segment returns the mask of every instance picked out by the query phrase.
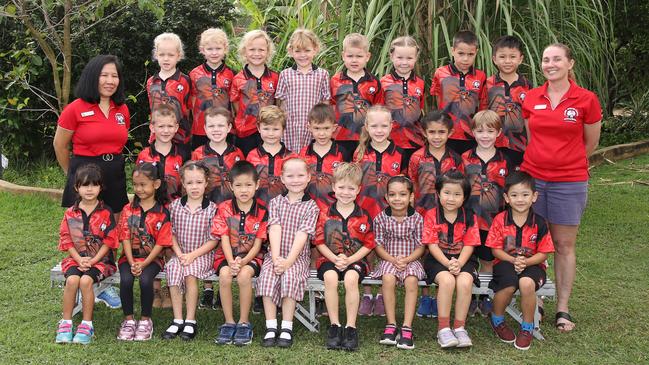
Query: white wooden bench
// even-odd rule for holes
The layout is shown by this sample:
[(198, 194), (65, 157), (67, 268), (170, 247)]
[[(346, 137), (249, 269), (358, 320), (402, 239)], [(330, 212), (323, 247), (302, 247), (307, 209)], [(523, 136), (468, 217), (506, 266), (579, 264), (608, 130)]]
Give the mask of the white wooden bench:
[[(324, 293), (324, 283), (318, 279), (315, 270), (311, 270), (309, 278), (307, 282), (306, 291), (308, 295), (303, 302), (297, 304), (295, 316), (307, 329), (313, 332), (319, 331), (320, 324), (317, 316), (316, 303), (316, 296)], [(474, 286), (472, 292), (478, 295), (487, 295), (493, 298), (493, 291), (487, 287), (493, 276), (489, 273), (479, 273), (480, 287)], [(118, 271), (115, 274), (94, 285), (93, 289), (96, 297), (112, 285), (119, 285), (120, 280)], [(57, 265), (50, 270), (50, 275), (51, 287), (57, 286), (62, 287), (65, 281), (60, 265)], [(544, 286), (537, 292), (537, 296), (551, 299), (555, 299), (555, 285), (552, 281), (548, 280)], [(517, 291), (514, 298), (510, 304), (506, 309), (507, 313), (518, 322), (522, 323), (522, 313), (518, 308), (516, 301)], [(540, 332), (540, 314), (537, 308), (535, 312), (534, 321), (535, 328), (534, 335), (537, 339), (544, 339)], [(364, 284), (380, 286), (382, 280), (374, 279), (368, 277), (361, 282)], [(75, 315), (81, 311), (81, 301), (78, 293), (77, 298), (77, 303), (72, 314)], [(217, 275), (212, 275), (206, 280), (218, 281)], [(161, 272), (156, 277), (160, 279), (165, 279), (165, 273)], [(420, 281), (419, 286), (424, 287), (428, 285), (424, 281)]]

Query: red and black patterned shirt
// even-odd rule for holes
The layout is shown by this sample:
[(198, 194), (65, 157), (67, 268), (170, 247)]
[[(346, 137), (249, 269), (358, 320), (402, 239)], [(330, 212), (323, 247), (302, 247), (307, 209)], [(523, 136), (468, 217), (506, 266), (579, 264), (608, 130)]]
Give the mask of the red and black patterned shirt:
[(211, 107), (222, 107), (230, 110), (230, 90), (233, 82), (234, 74), (232, 70), (223, 63), (215, 69), (212, 69), (207, 63), (203, 63), (192, 70), (189, 74), (192, 84), (191, 94), (193, 101), (192, 116), (193, 114), (192, 135), (206, 135), (204, 128), (204, 124), (205, 120), (204, 115), (205, 110)]
[(257, 191), (257, 198), (259, 203), (268, 207), (269, 201), (279, 195), (288, 192), (280, 178), (282, 170), (283, 162), (291, 158), (297, 157), (297, 155), (289, 150), (282, 144), (280, 151), (274, 155), (272, 155), (264, 149), (262, 145), (250, 151), (247, 156), (246, 160), (255, 166), (259, 174), (259, 187)]
[(335, 74), (330, 80), (331, 96), (331, 104), (335, 107), (338, 130), (334, 139), (338, 141), (343, 140), (358, 141), (362, 127), (364, 125), (366, 113), (370, 106), (381, 103), (382, 97), (382, 91), (380, 81), (365, 69), (365, 75), (357, 81), (355, 81), (347, 75), (347, 70), (343, 68), (343, 71)]
[(427, 245), (437, 244), (445, 255), (459, 255), (464, 246), (479, 246), (481, 243), (478, 228), (476, 222), (477, 219), (473, 212), (469, 209), (463, 207), (458, 210), (456, 220), (452, 223), (448, 222), (444, 216), (443, 209), (439, 208), (435, 208), (427, 212), (424, 221), (424, 229), (422, 242)]
[(449, 171), (456, 170), (464, 172), (461, 156), (452, 150), (448, 148), (440, 160), (437, 160), (430, 152), (427, 146), (424, 146), (411, 156), (408, 168), (408, 174), (413, 181), (415, 189), (415, 209), (423, 216), (430, 210), (437, 207), (438, 202), (435, 187), (435, 182), (437, 177)]
[(318, 205), (322, 212), (335, 202), (333, 195), (332, 183), (333, 171), (341, 162), (349, 162), (351, 159), (351, 154), (342, 146), (333, 141), (330, 150), (322, 157), (315, 152), (313, 148), (315, 141), (312, 141), (308, 146), (304, 147), (300, 153), (299, 157), (305, 160), (309, 168), (311, 179), (307, 187), (306, 191)]
[(206, 197), (217, 205), (224, 201), (232, 198), (233, 196), (230, 184), (229, 172), (233, 165), (237, 162), (245, 159), (240, 149), (232, 145), (228, 144), (224, 152), (220, 154), (212, 149), (209, 142), (193, 151), (191, 159), (195, 161), (202, 161), (210, 168), (209, 189), (206, 193)]
[[(174, 107), (179, 127), (173, 139), (174, 142), (181, 144), (188, 144), (191, 137), (191, 122), (189, 113), (191, 108), (190, 102), (191, 90), (191, 81), (189, 77), (177, 69), (175, 74), (164, 80), (157, 74), (150, 77), (147, 81), (147, 88), (150, 110), (153, 111), (155, 107), (161, 104), (168, 104)], [(149, 142), (153, 142), (154, 136), (152, 132)]]
[(498, 113), (501, 118), (502, 126), (502, 133), (496, 144), (497, 147), (506, 147), (512, 150), (520, 152), (524, 152), (527, 144), (527, 133), (525, 127), (525, 119), (522, 114), (522, 104), (528, 91), (532, 89), (532, 83), (520, 74), (518, 79), (511, 84), (501, 79), (499, 74), (495, 74), (487, 79), (486, 86), (488, 101), (488, 109), (492, 110)]
[(417, 76), (412, 72), (408, 79), (401, 77), (394, 70), (389, 74), (384, 76), (380, 81), (383, 92), (383, 99), (382, 103), (391, 110), (393, 122), (390, 138), (394, 141), (396, 145), (402, 148), (418, 148), (424, 145), (424, 137), (421, 127), (419, 123), (424, 109), (425, 98), (424, 87), (424, 80)]
[(138, 154), (136, 161), (137, 165), (144, 163), (153, 163), (158, 169), (160, 176), (164, 176), (168, 197), (170, 202), (182, 196), (182, 185), (180, 175), (180, 169), (184, 163), (190, 159), (190, 154), (188, 149), (183, 145), (178, 145), (174, 143), (170, 151), (167, 155), (163, 155), (155, 149), (155, 145), (153, 142), (151, 146), (144, 149)]
[[(157, 203), (150, 209), (146, 211), (138, 204), (134, 202), (125, 206), (120, 216), (119, 231), (119, 241), (130, 240), (133, 259), (137, 262), (146, 260), (156, 244), (166, 248), (172, 246), (172, 230), (169, 211), (161, 205)], [(164, 267), (164, 249), (154, 261), (160, 268)], [(123, 251), (119, 260), (119, 264), (129, 261)]]
[(234, 122), (234, 129), (237, 137), (247, 137), (257, 132), (257, 119), (259, 111), (262, 107), (275, 104), (275, 94), (278, 84), (279, 74), (266, 67), (262, 77), (258, 78), (250, 72), (247, 65), (234, 77), (233, 82), (230, 92), (230, 101), (238, 107), (236, 116)]

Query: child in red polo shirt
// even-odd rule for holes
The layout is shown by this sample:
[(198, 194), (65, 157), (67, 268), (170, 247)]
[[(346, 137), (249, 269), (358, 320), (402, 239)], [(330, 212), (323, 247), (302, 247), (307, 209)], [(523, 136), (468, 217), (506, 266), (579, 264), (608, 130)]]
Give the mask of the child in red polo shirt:
[(253, 30), (245, 33), (239, 45), (238, 53), (245, 66), (234, 78), (230, 93), (230, 98), (235, 114), (234, 130), (236, 138), (235, 145), (242, 150), (245, 156), (261, 143), (261, 138), (257, 130), (257, 120), (259, 112), (263, 106), (274, 105), (279, 76), (278, 73), (268, 68), (275, 51), (274, 44), (266, 32), (261, 30)]
[(281, 141), (286, 125), (286, 113), (278, 107), (273, 105), (264, 107), (260, 110), (257, 120), (257, 126), (260, 135), (263, 142), (258, 147), (251, 150), (246, 159), (256, 167), (259, 174), (260, 185), (257, 194), (257, 198), (262, 205), (267, 206), (272, 199), (277, 196), (286, 192), (286, 188), (282, 182), (281, 178), (281, 174), (283, 162), (290, 158), (297, 157), (297, 155), (288, 150)]
[[(154, 40), (153, 59), (158, 62), (160, 69), (158, 73), (150, 77), (147, 81), (147, 88), (150, 110), (153, 111), (159, 104), (169, 104), (173, 106), (179, 123), (179, 127), (174, 138), (175, 142), (181, 144), (189, 144), (191, 135), (191, 122), (189, 114), (191, 107), (190, 101), (191, 91), (191, 79), (177, 68), (177, 63), (184, 58), (183, 44), (179, 36), (173, 33), (164, 33), (157, 36)], [(152, 133), (148, 142), (152, 142), (155, 137)]]
[(518, 68), (523, 61), (523, 44), (517, 37), (506, 35), (497, 39), (492, 46), (492, 60), (498, 68), (498, 72), (487, 79), (486, 90), (488, 101), (488, 108), (498, 113), (502, 121), (503, 132), (496, 145), (498, 147), (506, 147), (505, 152), (515, 167), (522, 163), (523, 156), (527, 143), (527, 132), (525, 126), (525, 119), (522, 114), (522, 104), (528, 91), (532, 88), (531, 82), (518, 72)]
[(338, 127), (335, 139), (338, 143), (344, 145), (346, 149), (352, 151), (356, 149), (369, 107), (375, 104), (381, 104), (382, 94), (380, 81), (365, 68), (370, 58), (368, 38), (358, 33), (351, 33), (344, 38), (342, 56), (344, 65), (344, 69), (332, 77), (330, 82), (331, 94), (331, 103), (335, 108)]
[[(58, 326), (56, 339), (56, 343), (73, 343), (90, 344), (94, 335), (94, 330), (92, 322), (95, 298), (93, 290), (93, 285), (116, 272), (113, 251), (119, 247), (116, 226), (113, 213), (109, 207), (104, 205), (98, 198), (103, 183), (101, 170), (96, 164), (90, 163), (79, 168), (75, 175), (75, 189), (78, 195), (76, 203), (66, 210), (60, 226), (60, 237), (58, 249), (69, 254), (61, 263), (61, 268), (66, 278), (63, 296), (63, 316)], [(81, 290), (83, 319), (73, 337), (72, 315), (78, 290)]]
[[(435, 282), (438, 286), (437, 294), (438, 316), (438, 329), (437, 336), (438, 342), (442, 348), (457, 347), (472, 347), (472, 342), (465, 328), (465, 323), (471, 299), (471, 290), (478, 277), (476, 264), (472, 258), (473, 248), (480, 245), (480, 240), (476, 217), (470, 209), (465, 208), (463, 204), (470, 194), (470, 186), (468, 181), (460, 171), (451, 171), (439, 177), (436, 182), (436, 189), (439, 195), (440, 207), (429, 210), (424, 219), (423, 243), (427, 245), (431, 254), (424, 264), (428, 284)], [(453, 329), (450, 328), (450, 315), (454, 291), (456, 293)]]
[[(233, 165), (230, 171), (230, 180), (235, 199), (229, 200), (220, 204), (212, 224), (212, 235), (221, 238), (221, 242), (215, 254), (214, 261), (214, 267), (219, 278), (219, 289), (225, 322), (219, 329), (219, 334), (215, 341), (218, 344), (248, 345), (252, 342), (253, 334), (252, 326), (248, 319), (252, 303), (252, 278), (259, 275), (263, 258), (262, 243), (267, 239), (267, 212), (265, 208), (256, 202), (255, 193), (259, 185), (259, 177), (257, 171), (253, 165), (246, 161), (239, 161)], [(240, 317), (238, 323), (234, 322), (232, 282), (235, 276), (239, 289), (239, 301)]]
[(424, 137), (419, 122), (422, 116), (425, 98), (424, 87), (424, 81), (413, 72), (419, 53), (419, 47), (416, 41), (410, 35), (393, 39), (390, 48), (390, 59), (393, 65), (393, 69), (391, 73), (381, 78), (381, 87), (383, 91), (383, 102), (392, 113), (393, 123), (391, 138), (397, 146), (403, 148), (406, 155), (406, 165), (413, 153), (424, 145)]
[[(156, 276), (164, 267), (164, 248), (172, 246), (172, 233), (169, 212), (164, 206), (168, 201), (157, 167), (150, 163), (137, 164), (133, 171), (133, 187), (135, 194), (133, 202), (125, 207), (120, 217), (119, 228), (119, 238), (123, 245), (122, 255), (118, 262), (120, 274), (120, 295), (124, 316), (117, 338), (124, 341), (146, 341), (151, 339), (153, 332), (153, 323), (151, 318), (154, 296), (154, 281)], [(141, 301), (141, 318), (138, 322), (134, 320), (133, 288), (135, 278), (139, 278)]]
[(193, 120), (192, 125), (192, 150), (208, 142), (204, 127), (204, 111), (211, 107), (222, 107), (230, 110), (230, 91), (234, 76), (233, 71), (225, 64), (224, 59), (228, 52), (229, 44), (227, 36), (223, 30), (216, 28), (210, 28), (201, 33), (199, 44), (199, 52), (205, 57), (205, 62), (192, 70), (189, 74), (192, 83), (191, 92), (191, 100)]
[(453, 62), (445, 66), (439, 67), (434, 74), (430, 92), (438, 109), (442, 110), (448, 114), (453, 121), (453, 132), (448, 143), (450, 148), (461, 154), (476, 145), (471, 132), (469, 123), (473, 115), (478, 111), (486, 108), (486, 76), (484, 72), (473, 67), (478, 50), (478, 39), (473, 32), (466, 30), (457, 33), (453, 39), (453, 46), (451, 50)]
[[(358, 336), (356, 322), (360, 300), (359, 296), (358, 285), (370, 272), (370, 266), (366, 257), (375, 247), (372, 220), (367, 212), (354, 202), (359, 192), (362, 178), (362, 169), (358, 164), (342, 163), (333, 171), (333, 188), (336, 198), (336, 202), (325, 210), (321, 210), (317, 225), (315, 244), (322, 256), (317, 261), (318, 278), (325, 283), (325, 300), (329, 319), (331, 324), (328, 330), (326, 342), (326, 349), (341, 349), (352, 351), (358, 350)], [(338, 282), (343, 280), (345, 289), (346, 323), (344, 331), (339, 320)]]
[[(522, 172), (515, 172), (506, 178), (504, 198), (509, 206), (507, 210), (497, 215), (490, 229), (486, 245), (492, 249), (495, 257), (493, 278), (489, 286), (495, 292), (493, 311), (490, 317), (490, 322), (496, 334), (503, 342), (510, 343), (514, 342), (515, 347), (521, 350), (527, 350), (531, 344), (534, 328), (534, 315), (537, 303), (536, 291), (546, 283), (546, 260), (549, 254), (554, 252), (554, 246), (546, 220), (532, 210), (532, 205), (538, 197), (534, 180), (529, 174)], [(514, 293), (518, 289), (520, 293), (523, 318), (518, 336), (506, 325), (504, 315), (505, 309), (511, 301)]]

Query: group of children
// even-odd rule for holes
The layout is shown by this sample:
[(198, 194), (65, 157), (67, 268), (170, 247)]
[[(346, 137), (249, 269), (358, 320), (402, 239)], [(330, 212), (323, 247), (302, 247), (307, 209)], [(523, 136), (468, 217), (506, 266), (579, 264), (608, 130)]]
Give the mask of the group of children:
[[(120, 340), (148, 341), (153, 333), (152, 309), (156, 274), (165, 269), (174, 318), (161, 337), (191, 340), (196, 336), (199, 282), (216, 273), (225, 321), (215, 341), (220, 344), (248, 345), (254, 336), (248, 316), (254, 301), (252, 280), (256, 277), (256, 295), (262, 298), (266, 326), (262, 346), (290, 347), (294, 341), (293, 320), (296, 304), (302, 300), (311, 266), (325, 285), (324, 299), (330, 324), (326, 337), (327, 349), (358, 349), (357, 315), (385, 312), (386, 324), (379, 343), (414, 349), (413, 323), (420, 279), (437, 285), (438, 342), (443, 348), (473, 345), (464, 324), (474, 302), (471, 291), (480, 271), (493, 271), (494, 301), (480, 298), (498, 338), (526, 350), (531, 344), (537, 290), (545, 281), (545, 259), (554, 250), (545, 220), (531, 210), (536, 197), (534, 179), (517, 169), (527, 140), (519, 105), (531, 84), (516, 71), (523, 58), (520, 41), (510, 36), (501, 37), (493, 46), (493, 60), (500, 72), (488, 79), (472, 66), (478, 49), (477, 37), (469, 31), (458, 32), (453, 41), (453, 62), (436, 70), (431, 90), (438, 108), (424, 115), (424, 81), (413, 72), (420, 49), (412, 37), (395, 38), (389, 51), (395, 69), (379, 80), (365, 69), (370, 56), (367, 38), (359, 34), (348, 34), (343, 43), (343, 71), (332, 76), (312, 63), (321, 46), (311, 30), (296, 29), (287, 48), (296, 65), (278, 74), (267, 67), (275, 49), (269, 36), (259, 29), (245, 34), (238, 48), (245, 68), (236, 75), (223, 63), (229, 44), (224, 31), (209, 28), (200, 37), (199, 48), (206, 61), (186, 76), (175, 67), (183, 55), (181, 39), (167, 32), (154, 40), (154, 56), (161, 70), (147, 82), (151, 111), (151, 144), (138, 155), (132, 178), (135, 197), (117, 220), (98, 198), (101, 187), (101, 171), (91, 164), (79, 169), (74, 179), (79, 201), (67, 211), (61, 225), (59, 249), (70, 254), (62, 263), (66, 278), (62, 315), (55, 342), (89, 343), (94, 333), (92, 285), (119, 270), (124, 319), (117, 335)], [(505, 324), (503, 312), (518, 288), (522, 296), (523, 323), (517, 335)], [(82, 291), (84, 318), (73, 337), (72, 314), (77, 289)], [(381, 295), (374, 299), (369, 286), (360, 293), (359, 284), (367, 276), (382, 279)], [(404, 319), (397, 327), (395, 286), (405, 286)], [(133, 281), (139, 277), (142, 309), (139, 321), (133, 317)], [(346, 326), (340, 321), (338, 285), (342, 280), (345, 290)], [(424, 292), (417, 315), (431, 315), (431, 296)], [(234, 319), (232, 286), (234, 278), (239, 288), (239, 320)], [(121, 241), (122, 254), (116, 266), (113, 256)], [(452, 301), (455, 294), (454, 322), (450, 322)]]

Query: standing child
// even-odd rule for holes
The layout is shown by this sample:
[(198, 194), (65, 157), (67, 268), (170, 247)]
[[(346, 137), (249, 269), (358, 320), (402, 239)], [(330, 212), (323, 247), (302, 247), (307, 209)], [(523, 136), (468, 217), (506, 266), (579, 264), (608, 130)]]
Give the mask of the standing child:
[(393, 71), (381, 79), (381, 87), (383, 91), (384, 105), (392, 111), (393, 124), (391, 138), (397, 146), (402, 148), (406, 156), (406, 163), (415, 151), (424, 145), (424, 139), (421, 126), (419, 122), (422, 116), (425, 98), (424, 87), (424, 81), (413, 72), (419, 53), (419, 48), (415, 39), (409, 36), (405, 36), (394, 39), (390, 46), (390, 59), (393, 65)]
[[(119, 237), (123, 244), (122, 256), (119, 260), (120, 282), (120, 294), (124, 316), (117, 338), (118, 340), (133, 341), (145, 341), (151, 339), (153, 332), (153, 323), (151, 318), (154, 295), (154, 279), (164, 266), (163, 248), (172, 246), (172, 237), (169, 213), (165, 206), (167, 198), (157, 167), (150, 163), (143, 163), (136, 166), (133, 171), (133, 187), (135, 194), (133, 202), (125, 207), (120, 217), (119, 232)], [(141, 317), (139, 321), (134, 321), (134, 308), (133, 287), (135, 278), (140, 279)]]
[[(395, 145), (389, 138), (392, 124), (392, 116), (389, 110), (381, 105), (375, 105), (368, 110), (358, 147), (353, 158), (362, 166), (363, 176), (360, 193), (357, 200), (359, 205), (368, 212), (373, 219), (388, 206), (386, 199), (387, 185), (389, 178), (402, 173), (405, 168), (403, 150)], [(364, 288), (364, 294), (360, 304), (359, 315), (368, 316), (374, 315), (385, 316), (384, 305), (380, 292), (374, 300), (372, 293), (371, 286), (367, 285)], [(376, 257), (372, 254), (369, 258), (370, 264), (375, 261)]]
[(440, 67), (434, 73), (430, 92), (434, 99), (437, 108), (450, 115), (453, 122), (453, 129), (448, 143), (449, 147), (460, 155), (476, 145), (471, 132), (469, 123), (474, 114), (478, 111), (486, 108), (486, 76), (484, 72), (474, 68), (475, 59), (478, 51), (478, 39), (473, 32), (465, 30), (457, 33), (453, 39), (453, 46), (451, 50), (453, 62), (448, 65)]
[[(69, 254), (61, 263), (61, 268), (66, 278), (63, 296), (63, 317), (59, 323), (55, 343), (72, 343), (89, 344), (94, 336), (94, 329), (92, 321), (95, 299), (93, 285), (116, 272), (113, 253), (119, 246), (115, 221), (112, 210), (98, 199), (103, 184), (101, 170), (97, 165), (90, 163), (76, 170), (74, 188), (78, 195), (76, 203), (66, 210), (60, 226), (60, 237), (58, 249)], [(75, 304), (77, 293), (81, 289), (83, 319), (73, 337), (72, 315)]]
[(313, 59), (319, 53), (321, 45), (317, 36), (309, 29), (299, 28), (294, 31), (289, 40), (287, 48), (288, 55), (295, 61), (295, 65), (280, 72), (276, 96), (280, 105), (287, 113), (287, 127), (284, 137), (285, 144), (290, 151), (297, 153), (310, 142), (312, 136), (308, 128), (308, 115), (313, 106), (320, 102), (330, 100), (329, 73), (313, 64)]
[[(490, 321), (496, 335), (504, 342), (513, 343), (517, 349), (528, 350), (532, 342), (534, 327), (534, 315), (537, 300), (536, 291), (546, 283), (546, 260), (549, 254), (554, 252), (554, 246), (546, 220), (532, 210), (532, 204), (537, 200), (538, 194), (535, 187), (535, 180), (525, 172), (515, 172), (506, 178), (504, 198), (510, 207), (495, 217), (487, 241), (487, 246), (492, 248), (495, 257), (494, 264), (494, 275), (490, 286), (494, 291), (494, 306)], [(514, 293), (518, 289), (520, 293), (523, 318), (518, 336), (505, 324), (505, 309), (511, 301)]]
[[(160, 69), (158, 73), (150, 77), (147, 81), (147, 90), (150, 110), (153, 111), (159, 104), (169, 104), (173, 106), (179, 126), (174, 139), (176, 143), (188, 145), (191, 137), (191, 123), (189, 115), (191, 107), (190, 103), (191, 85), (191, 79), (177, 68), (177, 63), (184, 58), (184, 51), (182, 42), (179, 36), (173, 33), (164, 33), (159, 35), (154, 39), (153, 60), (158, 62)], [(155, 137), (152, 133), (148, 142), (152, 142)]]
[[(197, 332), (196, 311), (198, 299), (198, 279), (205, 279), (213, 273), (213, 251), (217, 244), (216, 239), (210, 233), (210, 226), (216, 211), (216, 205), (205, 196), (210, 172), (208, 167), (201, 162), (189, 161), (181, 169), (181, 176), (183, 187), (187, 195), (172, 202), (170, 209), (173, 238), (173, 248), (174, 256), (167, 262), (167, 281), (170, 288), (174, 318), (171, 324), (162, 335), (163, 339), (172, 339), (179, 335), (184, 340), (191, 340), (195, 337)], [(183, 321), (183, 292), (185, 293), (186, 309), (186, 319)]]
[[(438, 316), (438, 329), (437, 336), (438, 342), (442, 348), (457, 347), (472, 347), (472, 342), (465, 328), (465, 323), (471, 300), (471, 293), (472, 287), (478, 276), (475, 263), (472, 258), (473, 246), (480, 246), (480, 241), (476, 218), (471, 210), (462, 206), (470, 193), (470, 185), (462, 173), (457, 171), (451, 171), (439, 177), (436, 182), (436, 189), (439, 193), (440, 207), (428, 211), (424, 219), (423, 243), (427, 245), (431, 254), (424, 264), (428, 284), (435, 282), (438, 286), (437, 294)], [(455, 305), (453, 331), (450, 327), (450, 315), (454, 291), (456, 296)]]
[(275, 105), (275, 94), (277, 87), (279, 75), (267, 67), (273, 56), (275, 51), (273, 42), (265, 31), (259, 30), (253, 30), (245, 33), (239, 45), (238, 53), (245, 66), (234, 78), (230, 92), (230, 99), (236, 116), (234, 126), (236, 139), (235, 144), (247, 156), (249, 152), (261, 143), (261, 138), (257, 130), (259, 112), (264, 106)]
[[(310, 178), (306, 163), (298, 158), (291, 158), (283, 164), (281, 178), (288, 190), (285, 194), (279, 195), (270, 201), (269, 206), (268, 232), (270, 249), (265, 255), (257, 285), (257, 294), (263, 297), (267, 329), (262, 342), (263, 347), (276, 346), (286, 348), (293, 344), (293, 319), (297, 301), (302, 301), (309, 273), (309, 240), (315, 233), (316, 223), (319, 211), (317, 204), (304, 192)], [(277, 309), (281, 305), (282, 314), (281, 329), (278, 330)]]
[[(221, 238), (221, 243), (215, 254), (214, 267), (219, 277), (219, 288), (225, 323), (220, 327), (219, 334), (215, 341), (218, 344), (234, 344), (239, 346), (251, 344), (253, 336), (252, 326), (249, 320), (249, 314), (252, 303), (252, 278), (259, 275), (263, 258), (262, 243), (267, 239), (267, 212), (265, 208), (256, 202), (255, 193), (259, 185), (258, 173), (253, 165), (246, 161), (240, 161), (235, 163), (230, 171), (230, 179), (235, 198), (221, 203), (212, 224), (212, 234)], [(238, 323), (234, 322), (232, 282), (235, 276), (239, 287), (240, 314)]]
[(344, 38), (342, 56), (344, 65), (344, 69), (332, 77), (330, 81), (331, 95), (331, 102), (336, 111), (336, 120), (338, 125), (335, 140), (350, 151), (354, 151), (357, 147), (361, 131), (364, 125), (366, 114), (370, 106), (381, 103), (382, 94), (380, 81), (365, 68), (370, 58), (368, 38), (358, 33), (351, 33)]
[(487, 79), (486, 90), (488, 101), (488, 108), (498, 113), (501, 119), (503, 130), (503, 134), (497, 143), (497, 147), (507, 147), (506, 153), (515, 167), (522, 163), (524, 150), (527, 144), (527, 132), (525, 126), (525, 119), (522, 114), (522, 104), (527, 92), (532, 88), (532, 84), (522, 75), (518, 73), (518, 68), (523, 61), (523, 44), (517, 37), (507, 35), (497, 39), (492, 46), (492, 60), (498, 69), (498, 72)]
[[(494, 259), (490, 248), (485, 245), (490, 226), (495, 216), (504, 209), (503, 192), (506, 177), (512, 170), (509, 160), (501, 149), (495, 147), (497, 139), (501, 134), (501, 120), (496, 112), (489, 110), (484, 110), (475, 114), (470, 124), (471, 129), (477, 143), (477, 146), (465, 152), (462, 156), (463, 163), (467, 178), (471, 186), (471, 194), (466, 204), (476, 215), (478, 219), (477, 223), (480, 233), (481, 245), (475, 248), (474, 255), (480, 260), (480, 272), (491, 273)], [(492, 302), (488, 295), (481, 295), (471, 302), (469, 316), (477, 312), (485, 316), (489, 315), (492, 308)]]
[[(380, 344), (394, 345), (402, 349), (415, 349), (412, 326), (417, 300), (418, 282), (426, 275), (419, 259), (427, 249), (421, 243), (423, 227), (423, 218), (410, 204), (413, 197), (413, 182), (405, 176), (394, 176), (388, 182), (388, 191), (386, 196), (389, 206), (374, 219), (374, 226), (376, 234), (376, 253), (382, 259), (377, 269), (371, 276), (382, 279), (382, 289), (385, 306), (387, 324), (381, 337)], [(397, 282), (405, 286), (404, 315), (403, 323), (400, 332), (397, 327), (396, 316), (396, 300), (395, 289)]]
[(204, 127), (204, 111), (211, 107), (220, 107), (231, 110), (230, 99), (229, 95), (234, 76), (233, 72), (225, 63), (225, 58), (228, 53), (229, 44), (227, 36), (223, 30), (216, 28), (210, 28), (201, 33), (199, 44), (199, 52), (205, 57), (205, 62), (192, 70), (189, 74), (192, 83), (191, 92), (191, 100), (193, 120), (192, 127), (192, 150), (207, 143), (208, 139)]
[[(316, 262), (318, 277), (325, 285), (325, 299), (330, 325), (327, 335), (326, 349), (343, 349), (349, 351), (358, 350), (358, 335), (356, 323), (360, 299), (358, 285), (369, 273), (369, 263), (365, 258), (375, 246), (372, 221), (367, 212), (358, 206), (355, 201), (360, 189), (362, 170), (358, 164), (342, 163), (333, 171), (333, 189), (336, 199), (335, 203), (321, 212), (317, 223), (315, 244), (321, 255)], [(339, 318), (339, 299), (338, 282), (343, 280), (345, 289), (346, 325), (343, 332)]]

